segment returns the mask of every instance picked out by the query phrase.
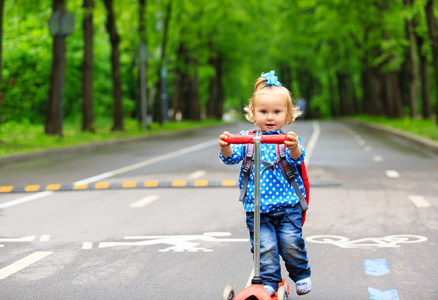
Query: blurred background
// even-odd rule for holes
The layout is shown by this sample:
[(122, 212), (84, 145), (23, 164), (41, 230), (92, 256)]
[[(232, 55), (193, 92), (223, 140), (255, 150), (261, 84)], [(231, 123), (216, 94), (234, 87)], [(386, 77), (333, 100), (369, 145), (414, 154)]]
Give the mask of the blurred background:
[(0, 0), (0, 140), (3, 146), (10, 146), (12, 137), (25, 136), (29, 133), (61, 136), (86, 132), (97, 134), (104, 127), (111, 131), (143, 130), (175, 121), (221, 120), (225, 117), (240, 116), (253, 90), (253, 84), (261, 73), (275, 70), (282, 84), (291, 90), (296, 103), (305, 110), (305, 118), (324, 118), (361, 115), (395, 118), (414, 119), (428, 120), (430, 128), (437, 110), (438, 61), (437, 2), (432, 0), (370, 0), (354, 1), (326, 0), (322, 1), (300, 0), (293, 1), (167, 0)]

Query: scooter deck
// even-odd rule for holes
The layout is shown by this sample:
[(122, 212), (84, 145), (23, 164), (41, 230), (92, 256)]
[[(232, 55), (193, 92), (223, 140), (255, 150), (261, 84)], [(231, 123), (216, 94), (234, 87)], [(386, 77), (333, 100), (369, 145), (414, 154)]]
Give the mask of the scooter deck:
[[(251, 284), (251, 285), (240, 291), (233, 299), (234, 300), (243, 300), (247, 299), (252, 296), (259, 300), (277, 300), (277, 295), (275, 295), (271, 297), (262, 284)], [(288, 295), (290, 292), (289, 286), (288, 284), (284, 282), (284, 286)]]

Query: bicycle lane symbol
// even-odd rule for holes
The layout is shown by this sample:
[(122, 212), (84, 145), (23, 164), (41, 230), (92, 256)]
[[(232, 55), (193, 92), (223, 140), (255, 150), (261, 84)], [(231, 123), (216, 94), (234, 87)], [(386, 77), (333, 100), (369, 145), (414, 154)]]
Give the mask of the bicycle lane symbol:
[(129, 236), (123, 238), (129, 241), (117, 242), (101, 242), (98, 244), (98, 248), (102, 248), (126, 246), (146, 246), (162, 244), (168, 245), (170, 246), (159, 250), (159, 252), (167, 252), (171, 251), (176, 252), (199, 252), (197, 251), (206, 252), (211, 252), (214, 250), (203, 247), (199, 247), (200, 242), (249, 242), (249, 238), (223, 238), (231, 235), (231, 233), (223, 232), (211, 232), (200, 235), (176, 235), (154, 236)]
[(398, 244), (418, 243), (427, 241), (427, 237), (416, 235), (411, 235), (401, 234), (399, 235), (393, 235), (382, 237), (372, 237), (359, 239), (355, 240), (351, 240), (347, 237), (334, 235), (316, 235), (305, 238), (306, 241), (311, 243), (326, 244), (331, 244), (341, 248), (363, 248), (367, 247), (386, 248), (397, 248), (401, 246)]

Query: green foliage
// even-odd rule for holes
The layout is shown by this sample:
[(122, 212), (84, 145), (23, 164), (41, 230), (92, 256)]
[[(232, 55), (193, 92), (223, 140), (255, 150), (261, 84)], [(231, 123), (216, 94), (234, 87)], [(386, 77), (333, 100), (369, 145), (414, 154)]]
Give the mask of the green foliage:
[[(187, 47), (189, 75), (197, 69), (202, 110), (210, 95), (210, 82), (216, 71), (210, 64), (211, 58), (223, 58), (223, 86), (226, 99), (225, 108), (239, 111), (245, 106), (253, 91), (253, 84), (261, 73), (273, 69), (285, 76), (279, 80), (292, 90), (294, 98), (304, 97), (309, 101), (311, 112), (325, 118), (340, 111), (341, 95), (340, 78), (348, 78), (352, 90), (348, 96), (357, 100), (359, 109), (367, 89), (361, 81), (364, 71), (372, 69), (383, 73), (401, 71), (406, 59), (408, 43), (406, 35), (405, 21), (415, 19), (415, 32), (426, 41), (419, 51), (427, 56), (431, 63), (432, 56), (424, 12), (425, 0), (415, 0), (412, 7), (406, 7), (403, 0), (367, 0), (355, 1), (333, 0), (259, 1), (205, 0), (147, 0), (146, 20), (147, 56), (147, 81), (149, 106), (157, 98), (163, 36), (163, 23), (168, 2), (172, 1), (172, 10), (165, 58), (168, 71), (168, 82), (169, 101), (173, 100), (175, 72), (181, 62), (177, 55), (181, 42)], [(3, 123), (16, 122), (43, 124), (47, 104), (52, 58), (52, 41), (47, 24), (52, 12), (52, 0), (33, 1), (12, 0), (5, 2), (5, 13), (3, 39), (3, 82), (0, 89), (6, 99), (0, 105), (0, 113)], [(136, 99), (138, 95), (138, 10), (138, 0), (114, 0), (117, 28), (120, 37), (121, 71), (125, 117), (132, 118), (136, 116)], [(75, 122), (74, 126), (80, 127), (82, 104), (83, 17), (82, 0), (70, 0), (66, 3), (76, 22), (74, 33), (66, 39), (65, 118)], [(94, 25), (94, 80), (93, 84), (94, 110), (97, 119), (113, 115), (113, 104), (109, 36), (105, 28), (106, 12), (102, 1), (96, 1), (93, 11)]]

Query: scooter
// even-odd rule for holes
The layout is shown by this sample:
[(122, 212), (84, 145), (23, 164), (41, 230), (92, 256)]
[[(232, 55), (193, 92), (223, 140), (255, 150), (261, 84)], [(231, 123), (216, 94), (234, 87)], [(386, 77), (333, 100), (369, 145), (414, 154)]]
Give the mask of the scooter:
[(284, 280), (279, 284), (279, 288), (276, 294), (271, 297), (264, 287), (262, 279), (260, 275), (260, 147), (261, 143), (282, 144), (287, 139), (285, 135), (273, 135), (251, 136), (237, 135), (235, 136), (228, 136), (226, 140), (229, 144), (243, 144), (254, 143), (254, 227), (254, 275), (250, 285), (242, 290), (236, 295), (232, 285), (227, 285), (223, 291), (222, 300), (287, 300), (290, 292), (289, 285)]

